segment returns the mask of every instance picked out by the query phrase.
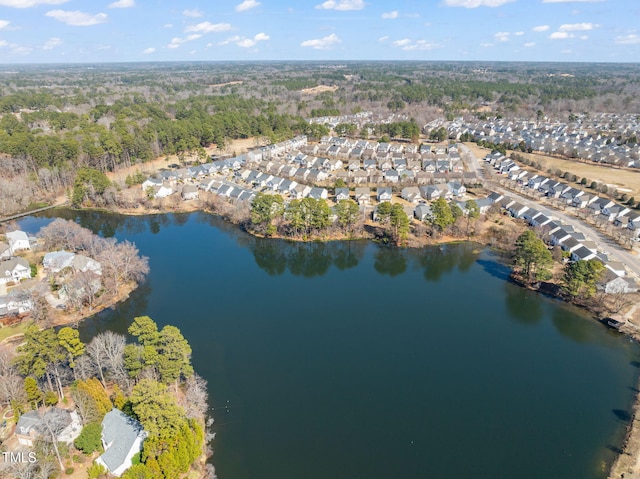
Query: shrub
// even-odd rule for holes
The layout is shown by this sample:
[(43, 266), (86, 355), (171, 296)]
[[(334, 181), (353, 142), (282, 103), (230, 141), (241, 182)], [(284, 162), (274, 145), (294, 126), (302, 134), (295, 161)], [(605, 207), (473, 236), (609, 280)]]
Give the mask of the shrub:
[(87, 469), (88, 477), (90, 479), (96, 479), (107, 472), (105, 468), (101, 465), (96, 463), (94, 463)]
[(52, 406), (56, 405), (59, 401), (58, 395), (54, 392), (53, 391), (49, 391), (45, 393), (44, 401), (46, 406)]
[(69, 475), (73, 474), (74, 470), (74, 468), (73, 467), (69, 467), (65, 469), (65, 474)]
[(85, 454), (88, 455), (92, 454), (95, 450), (102, 450), (101, 436), (102, 432), (102, 428), (101, 423), (88, 423), (82, 430), (78, 438), (74, 441), (74, 445)]

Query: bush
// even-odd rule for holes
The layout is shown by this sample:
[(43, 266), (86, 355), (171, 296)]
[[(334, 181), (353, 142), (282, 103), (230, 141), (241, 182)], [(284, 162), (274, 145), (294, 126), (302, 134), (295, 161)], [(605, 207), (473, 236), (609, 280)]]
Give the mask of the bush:
[(88, 423), (82, 430), (78, 438), (74, 441), (74, 445), (85, 454), (88, 455), (92, 454), (95, 450), (101, 451), (102, 449), (101, 437), (102, 431), (101, 423)]
[(587, 178), (585, 178), (583, 177), (580, 182), (581, 185), (587, 185), (588, 181)]
[(74, 470), (74, 468), (73, 467), (69, 467), (65, 469), (65, 473), (66, 475), (70, 475), (73, 474)]
[(30, 271), (31, 277), (35, 277), (37, 274), (37, 265), (33, 263), (31, 263), (30, 266)]
[(101, 465), (96, 463), (94, 463), (87, 469), (88, 477), (90, 479), (96, 479), (107, 472), (105, 468)]
[(72, 457), (73, 462), (76, 463), (82, 463), (83, 461), (83, 460), (82, 456), (78, 454), (74, 454)]
[(55, 392), (51, 391), (47, 391), (44, 398), (45, 405), (49, 406), (53, 406), (57, 404), (59, 401), (58, 395)]

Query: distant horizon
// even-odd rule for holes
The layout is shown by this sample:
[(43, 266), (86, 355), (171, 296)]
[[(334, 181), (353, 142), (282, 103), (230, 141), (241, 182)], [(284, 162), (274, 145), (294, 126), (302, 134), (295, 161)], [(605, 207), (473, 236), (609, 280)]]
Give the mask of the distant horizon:
[(521, 64), (544, 65), (640, 65), (640, 61), (561, 61), (543, 60), (537, 61), (515, 60), (410, 60), (390, 59), (386, 60), (376, 59), (347, 60), (333, 59), (264, 59), (260, 60), (156, 60), (104, 61), (50, 62), (16, 63), (0, 63), (0, 70), (12, 67), (47, 66), (101, 65), (170, 64), (245, 64), (249, 65), (265, 63), (278, 64), (306, 64), (338, 64), (395, 63), (405, 63), (462, 64)]
[(0, 65), (36, 64), (71, 64), (191, 61), (421, 61), (621, 63), (640, 63), (640, 5), (623, 0), (436, 0), (429, 2), (414, 0), (316, 0), (301, 2), (278, 0), (219, 0), (214, 7), (201, 0), (151, 2), (144, 0), (0, 0)]

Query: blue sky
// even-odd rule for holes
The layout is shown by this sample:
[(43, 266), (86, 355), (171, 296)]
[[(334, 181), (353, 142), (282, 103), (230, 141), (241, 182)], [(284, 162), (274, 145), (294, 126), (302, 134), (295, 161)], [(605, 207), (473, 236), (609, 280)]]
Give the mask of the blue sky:
[(640, 2), (636, 0), (317, 0), (184, 0), (0, 0), (0, 63), (151, 61), (200, 60), (433, 60), (566, 61), (637, 62), (640, 58)]

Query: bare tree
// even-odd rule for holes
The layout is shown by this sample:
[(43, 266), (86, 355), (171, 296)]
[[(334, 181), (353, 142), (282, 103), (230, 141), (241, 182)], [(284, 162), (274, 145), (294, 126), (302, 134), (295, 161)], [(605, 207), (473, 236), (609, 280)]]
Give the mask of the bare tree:
[(126, 337), (109, 331), (106, 332), (101, 333), (94, 337), (87, 347), (87, 351), (99, 372), (103, 386), (106, 387), (105, 374), (117, 380), (122, 380), (127, 377), (123, 362), (124, 354), (124, 348), (126, 344)]
[(13, 401), (23, 404), (26, 402), (26, 394), (24, 390), (24, 382), (21, 376), (13, 373), (10, 373), (0, 376), (0, 403), (9, 404)]
[(58, 435), (64, 430), (67, 425), (65, 419), (61, 410), (55, 408), (51, 408), (44, 413), (40, 422), (41, 432), (46, 439), (52, 446), (59, 464), (60, 469), (64, 469), (64, 466), (61, 457), (58, 445)]
[(188, 417), (191, 417), (203, 421), (207, 414), (208, 410), (208, 399), (207, 380), (196, 374), (194, 374), (187, 379), (184, 393), (183, 406)]
[(88, 355), (82, 355), (75, 359), (75, 364), (74, 371), (78, 379), (86, 380), (92, 377), (94, 377), (97, 372), (96, 366), (92, 358)]

